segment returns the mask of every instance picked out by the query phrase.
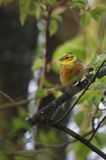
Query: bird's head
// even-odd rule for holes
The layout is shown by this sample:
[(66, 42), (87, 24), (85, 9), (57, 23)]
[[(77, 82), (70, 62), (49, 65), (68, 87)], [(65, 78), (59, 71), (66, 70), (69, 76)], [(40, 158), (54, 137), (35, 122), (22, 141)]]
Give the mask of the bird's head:
[(71, 52), (70, 52), (66, 54), (59, 59), (60, 63), (60, 64), (65, 65), (73, 65), (74, 63), (77, 59), (76, 55)]

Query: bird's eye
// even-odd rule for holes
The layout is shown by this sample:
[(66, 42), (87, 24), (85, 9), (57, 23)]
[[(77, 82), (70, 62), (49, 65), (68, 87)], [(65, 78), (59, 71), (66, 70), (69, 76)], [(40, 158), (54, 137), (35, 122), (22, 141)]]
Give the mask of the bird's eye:
[(68, 57), (68, 56), (64, 58), (66, 59), (70, 58)]

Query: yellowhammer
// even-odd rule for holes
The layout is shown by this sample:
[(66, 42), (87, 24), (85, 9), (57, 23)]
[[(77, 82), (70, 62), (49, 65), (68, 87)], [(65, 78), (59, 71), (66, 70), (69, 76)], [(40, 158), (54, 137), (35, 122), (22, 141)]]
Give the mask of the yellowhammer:
[(83, 76), (84, 75), (88, 72), (87, 71), (82, 62), (71, 52), (69, 53), (68, 53), (63, 56), (59, 59), (60, 63), (60, 80), (63, 86), (73, 86), (76, 82), (80, 81)]

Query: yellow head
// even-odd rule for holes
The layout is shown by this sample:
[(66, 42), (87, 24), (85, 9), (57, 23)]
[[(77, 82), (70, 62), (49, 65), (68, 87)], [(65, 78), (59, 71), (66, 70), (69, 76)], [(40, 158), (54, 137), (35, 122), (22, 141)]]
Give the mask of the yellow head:
[(77, 59), (76, 55), (75, 55), (71, 52), (70, 52), (66, 54), (59, 59), (60, 63), (60, 64), (65, 65), (70, 65), (70, 66), (74, 64), (74, 63)]

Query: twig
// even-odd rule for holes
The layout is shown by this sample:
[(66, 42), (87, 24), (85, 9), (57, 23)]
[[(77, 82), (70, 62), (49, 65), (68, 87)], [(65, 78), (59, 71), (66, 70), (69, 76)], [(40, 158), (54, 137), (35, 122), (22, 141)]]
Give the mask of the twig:
[(93, 77), (92, 78), (90, 82), (88, 84), (84, 90), (80, 95), (78, 98), (69, 110), (58, 120), (56, 121), (58, 122), (54, 122), (55, 124), (59, 123), (64, 120), (67, 115), (72, 111), (75, 106), (79, 101), (84, 94), (88, 89), (90, 85), (91, 85), (93, 81), (95, 81), (96, 78), (100, 70), (106, 61), (105, 59), (101, 64), (100, 66)]
[(4, 92), (0, 90), (0, 94), (5, 97), (5, 98), (11, 102), (15, 102), (11, 97)]
[(20, 107), (20, 106), (28, 103), (32, 100), (34, 100), (34, 98), (30, 99), (25, 99), (15, 102), (7, 103), (0, 105), (0, 111), (7, 109), (18, 107)]
[(93, 134), (92, 135), (89, 140), (90, 142), (92, 140), (95, 135), (97, 131), (100, 127), (103, 122), (106, 118), (106, 116), (103, 117), (103, 118), (94, 130)]

